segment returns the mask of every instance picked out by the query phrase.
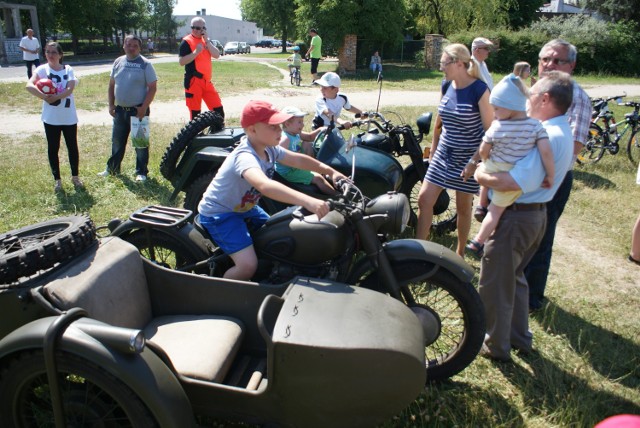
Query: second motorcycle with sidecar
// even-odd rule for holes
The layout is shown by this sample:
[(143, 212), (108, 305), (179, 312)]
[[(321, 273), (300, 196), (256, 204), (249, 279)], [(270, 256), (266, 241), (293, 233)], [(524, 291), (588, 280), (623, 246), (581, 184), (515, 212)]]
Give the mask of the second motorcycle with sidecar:
[(403, 304), (380, 293), (326, 280), (296, 277), (278, 284), (233, 281), (171, 270), (143, 258), (135, 247), (115, 236), (96, 240), (94, 224), (87, 217), (73, 216), (29, 226), (0, 235), (0, 427), (197, 427), (201, 418), (219, 418), (296, 427), (374, 427), (402, 411), (422, 391), (425, 382), (423, 329), (412, 311)]
[[(429, 132), (432, 119), (431, 112), (419, 117), (416, 122), (418, 133), (412, 127), (403, 123), (396, 125), (377, 112), (364, 114), (353, 122), (354, 144), (348, 144), (338, 127), (331, 126), (316, 139), (315, 146), (317, 159), (348, 176), (355, 172), (354, 181), (368, 198), (372, 198), (389, 191), (403, 192), (412, 204), (410, 224), (415, 224), (417, 206), (417, 196), (424, 176), (428, 167), (428, 160), (424, 158), (427, 149), (422, 149), (420, 143)], [(222, 163), (244, 135), (243, 128), (223, 128), (223, 119), (217, 113), (210, 111), (202, 113), (183, 128), (166, 150), (160, 165), (160, 172), (175, 186), (171, 199), (175, 198), (181, 190), (185, 192), (184, 208), (195, 212), (204, 192)], [(457, 218), (455, 207), (454, 192), (445, 190), (440, 195), (434, 207), (432, 230), (436, 235), (455, 230)], [(275, 173), (275, 179), (299, 191), (324, 200), (328, 197), (314, 186), (291, 183)], [(283, 209), (285, 205), (263, 197), (260, 204), (271, 215)]]

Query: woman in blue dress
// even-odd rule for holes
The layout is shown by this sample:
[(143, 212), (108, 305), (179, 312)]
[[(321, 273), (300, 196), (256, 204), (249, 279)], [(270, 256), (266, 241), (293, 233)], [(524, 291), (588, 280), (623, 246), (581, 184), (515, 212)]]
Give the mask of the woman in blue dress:
[(489, 102), (489, 88), (480, 78), (480, 70), (465, 46), (461, 44), (451, 44), (446, 47), (441, 57), (440, 68), (444, 73), (442, 88), (442, 95), (438, 110), (429, 160), (430, 164), (419, 194), (418, 203), (418, 220), (416, 232), (416, 239), (428, 239), (433, 216), (433, 207), (442, 189), (452, 189), (456, 191), (457, 227), (458, 236), (456, 253), (462, 256), (470, 230), (473, 198), (480, 188), (473, 177), (480, 156), (478, 149), (485, 131), (490, 125), (493, 119), (493, 110)]

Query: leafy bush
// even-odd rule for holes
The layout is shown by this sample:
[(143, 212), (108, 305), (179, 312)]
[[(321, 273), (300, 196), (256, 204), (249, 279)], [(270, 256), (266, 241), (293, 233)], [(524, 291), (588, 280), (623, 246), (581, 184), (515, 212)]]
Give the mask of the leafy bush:
[[(481, 35), (494, 41), (499, 47), (492, 54), (487, 61), (489, 68), (494, 72), (505, 73), (512, 71), (513, 64), (518, 61), (527, 61), (535, 68), (540, 48), (547, 42), (556, 38), (562, 38), (575, 45), (578, 51), (576, 74), (613, 74), (630, 77), (639, 75), (640, 65), (640, 57), (635, 54), (636, 47), (640, 44), (640, 35), (636, 32), (632, 23), (608, 23), (583, 15), (576, 15), (568, 18), (560, 17), (549, 19), (544, 18), (534, 23), (528, 28), (518, 31), (499, 29), (483, 32)], [(451, 35), (448, 39), (453, 42), (462, 43), (470, 47), (473, 39), (479, 35), (477, 32), (464, 32)]]

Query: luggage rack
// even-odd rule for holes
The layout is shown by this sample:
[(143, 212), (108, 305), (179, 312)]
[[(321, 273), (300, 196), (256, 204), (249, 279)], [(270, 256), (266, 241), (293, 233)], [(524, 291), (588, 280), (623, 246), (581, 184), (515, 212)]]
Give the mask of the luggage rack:
[(173, 227), (181, 225), (191, 218), (193, 214), (192, 210), (162, 206), (152, 205), (141, 208), (130, 215), (130, 220), (147, 225), (159, 227)]

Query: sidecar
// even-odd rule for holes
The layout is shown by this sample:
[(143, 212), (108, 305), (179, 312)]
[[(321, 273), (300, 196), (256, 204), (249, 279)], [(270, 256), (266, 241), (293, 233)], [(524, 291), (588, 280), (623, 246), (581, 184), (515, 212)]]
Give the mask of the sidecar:
[(197, 415), (250, 422), (309, 427), (373, 427), (401, 411), (420, 393), (425, 382), (423, 332), (415, 315), (405, 305), (380, 293), (333, 282), (300, 277), (282, 285), (266, 285), (194, 275), (163, 268), (142, 258), (134, 246), (115, 237), (103, 238), (75, 258), (33, 278), (0, 286), (0, 426), (40, 426), (55, 421), (55, 426), (93, 426), (91, 420), (111, 426), (195, 427)]

